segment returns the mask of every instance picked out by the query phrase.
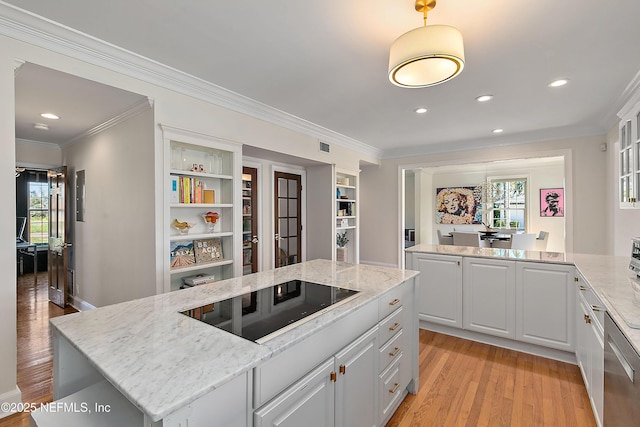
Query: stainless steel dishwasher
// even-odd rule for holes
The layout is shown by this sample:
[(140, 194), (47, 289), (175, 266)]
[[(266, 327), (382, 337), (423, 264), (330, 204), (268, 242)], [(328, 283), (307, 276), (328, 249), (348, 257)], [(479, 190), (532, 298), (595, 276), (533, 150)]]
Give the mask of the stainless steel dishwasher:
[(604, 400), (603, 423), (604, 427), (617, 427), (640, 426), (640, 357), (623, 334), (618, 326), (606, 312), (604, 328), (605, 335), (604, 344), (605, 353), (604, 368)]

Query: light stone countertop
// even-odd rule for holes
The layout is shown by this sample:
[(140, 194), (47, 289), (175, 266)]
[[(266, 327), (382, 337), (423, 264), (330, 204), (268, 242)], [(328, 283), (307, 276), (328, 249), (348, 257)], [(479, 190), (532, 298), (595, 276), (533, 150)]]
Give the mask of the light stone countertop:
[(630, 257), (584, 254), (550, 252), (468, 247), (448, 245), (435, 245), (421, 244), (406, 249), (406, 253), (424, 253), (473, 257), (501, 258), (509, 260), (574, 265), (594, 290), (613, 319), (623, 332), (637, 352), (640, 354), (640, 312), (640, 281), (629, 268)]
[[(320, 330), (418, 274), (417, 272), (361, 264), (356, 265), (320, 260), (315, 260), (278, 269), (113, 305), (93, 310), (61, 316), (51, 320), (52, 325), (95, 366), (100, 373), (131, 402), (154, 421), (159, 420)], [(201, 305), (223, 300), (294, 279), (298, 279), (361, 291), (356, 297), (262, 344), (257, 344), (179, 313)]]

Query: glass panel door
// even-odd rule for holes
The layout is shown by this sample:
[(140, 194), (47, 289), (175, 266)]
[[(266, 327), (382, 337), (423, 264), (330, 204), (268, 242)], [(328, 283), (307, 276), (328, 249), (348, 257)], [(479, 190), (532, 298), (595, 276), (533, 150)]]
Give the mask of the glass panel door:
[(243, 275), (258, 272), (258, 224), (257, 193), (258, 189), (257, 182), (257, 169), (250, 167), (243, 167), (242, 184), (242, 207), (243, 229)]
[(274, 177), (276, 185), (275, 186), (275, 266), (280, 267), (301, 262), (301, 239), (300, 239), (302, 227), (301, 222), (301, 176), (299, 175), (281, 172), (275, 172)]

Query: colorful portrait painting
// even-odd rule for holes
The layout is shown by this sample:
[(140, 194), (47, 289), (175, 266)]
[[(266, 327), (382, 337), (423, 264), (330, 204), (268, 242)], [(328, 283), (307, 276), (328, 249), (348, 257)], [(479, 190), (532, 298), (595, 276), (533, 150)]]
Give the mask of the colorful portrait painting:
[(564, 217), (564, 188), (552, 188), (550, 189), (540, 189), (540, 217)]
[(481, 190), (477, 187), (447, 187), (445, 188), (436, 188), (436, 224), (482, 224), (481, 199)]

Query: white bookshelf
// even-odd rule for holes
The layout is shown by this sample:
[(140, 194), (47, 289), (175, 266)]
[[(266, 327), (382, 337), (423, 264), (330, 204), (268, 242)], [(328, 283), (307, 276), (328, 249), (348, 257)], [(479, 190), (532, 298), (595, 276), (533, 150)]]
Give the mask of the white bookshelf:
[[(348, 240), (346, 247), (346, 252), (345, 261), (352, 263), (359, 263), (359, 256), (358, 189), (358, 172), (336, 169), (335, 174), (335, 201), (334, 216), (335, 230), (334, 237), (337, 242), (337, 234), (341, 234), (345, 233)], [(337, 244), (334, 253), (335, 259), (339, 259)]]
[[(163, 288), (165, 292), (178, 290), (182, 287), (184, 277), (200, 274), (213, 275), (216, 281), (239, 276), (242, 268), (241, 239), (241, 145), (235, 142), (167, 126), (162, 126), (164, 143), (165, 164), (165, 199), (163, 253), (165, 254), (164, 281)], [(218, 239), (221, 245), (223, 257), (212, 262), (201, 261), (195, 257), (191, 258), (186, 250), (196, 240)], [(215, 212), (220, 216), (212, 230), (205, 221), (204, 215), (208, 212)], [(184, 234), (172, 225), (174, 220), (192, 225), (188, 232)], [(214, 200), (206, 200), (212, 196)]]

